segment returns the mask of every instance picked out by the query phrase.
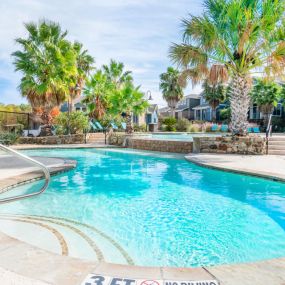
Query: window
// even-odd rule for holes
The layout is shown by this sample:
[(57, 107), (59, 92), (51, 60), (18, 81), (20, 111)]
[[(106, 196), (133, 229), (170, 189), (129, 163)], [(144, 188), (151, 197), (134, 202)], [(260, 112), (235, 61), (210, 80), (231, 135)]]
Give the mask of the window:
[(278, 116), (281, 117), (282, 113), (282, 103), (278, 103), (276, 107), (274, 109), (273, 114), (274, 116)]
[(133, 115), (133, 122), (134, 124), (138, 124), (138, 116), (137, 115)]
[(258, 106), (255, 104), (254, 104), (251, 109), (251, 119), (260, 119), (260, 113), (258, 109)]

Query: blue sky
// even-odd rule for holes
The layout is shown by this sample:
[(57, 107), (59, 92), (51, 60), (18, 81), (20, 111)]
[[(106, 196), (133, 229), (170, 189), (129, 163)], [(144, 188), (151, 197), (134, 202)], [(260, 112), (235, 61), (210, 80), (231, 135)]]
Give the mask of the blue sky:
[[(97, 67), (109, 62), (111, 58), (124, 62), (126, 68), (132, 71), (137, 85), (141, 85), (142, 91), (151, 90), (155, 102), (161, 106), (165, 105), (159, 91), (159, 74), (165, 71), (171, 63), (168, 57), (168, 50), (171, 42), (181, 42), (181, 19), (187, 17), (188, 13), (200, 14), (202, 10), (202, 0), (176, 0), (172, 1), (158, 0), (50, 0), (1, 0), (0, 7), (1, 12), (0, 23), (0, 103), (20, 103), (25, 101), (18, 92), (17, 87), (21, 75), (14, 72), (12, 61), (10, 54), (18, 48), (14, 41), (15, 38), (25, 36), (25, 31), (23, 27), (23, 22), (36, 21), (45, 18), (60, 23), (62, 27), (69, 31), (68, 38), (72, 40), (77, 40), (83, 43), (85, 47), (95, 58)], [(190, 85), (184, 93), (199, 92), (199, 86), (193, 90)]]

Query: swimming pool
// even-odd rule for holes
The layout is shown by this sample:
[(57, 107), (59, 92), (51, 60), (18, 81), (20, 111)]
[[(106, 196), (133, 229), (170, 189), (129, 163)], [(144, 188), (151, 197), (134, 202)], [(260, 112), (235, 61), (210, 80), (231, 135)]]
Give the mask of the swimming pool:
[(139, 136), (136, 137), (139, 138), (144, 138), (158, 140), (165, 140), (184, 141), (193, 141), (193, 137), (214, 137), (221, 136), (221, 134), (217, 133), (174, 133), (152, 133), (154, 134), (150, 134)]
[[(0, 213), (32, 215), (44, 217), (58, 217), (64, 220), (71, 220), (94, 227), (118, 245), (124, 250), (136, 265), (157, 266), (198, 266), (252, 261), (285, 256), (285, 184), (253, 177), (240, 175), (202, 168), (186, 161), (182, 157), (153, 153), (104, 149), (82, 149), (64, 150), (47, 150), (27, 151), (31, 155), (37, 155), (75, 159), (79, 162), (76, 169), (53, 177), (50, 188), (39, 197), (1, 206)], [(85, 231), (96, 240), (96, 242), (107, 262), (123, 263), (116, 255), (113, 249), (93, 233)], [(40, 182), (19, 187), (17, 191), (22, 192), (34, 190)]]

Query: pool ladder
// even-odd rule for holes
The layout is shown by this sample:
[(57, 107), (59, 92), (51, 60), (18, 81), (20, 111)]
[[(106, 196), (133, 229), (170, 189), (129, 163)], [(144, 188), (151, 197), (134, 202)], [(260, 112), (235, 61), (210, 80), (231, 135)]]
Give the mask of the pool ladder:
[(40, 194), (44, 192), (47, 188), (49, 184), (50, 180), (50, 173), (46, 166), (43, 164), (29, 157), (14, 150), (9, 147), (0, 144), (0, 150), (2, 150), (7, 153), (29, 162), (41, 168), (44, 174), (45, 182), (44, 184), (39, 191), (27, 194), (13, 196), (13, 197), (6, 198), (0, 199), (0, 204), (12, 202), (19, 200), (28, 198), (39, 195)]

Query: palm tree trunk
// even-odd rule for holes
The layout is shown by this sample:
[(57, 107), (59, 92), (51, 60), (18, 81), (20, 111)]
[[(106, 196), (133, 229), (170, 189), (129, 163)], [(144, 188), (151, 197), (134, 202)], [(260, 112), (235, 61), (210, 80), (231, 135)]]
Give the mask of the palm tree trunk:
[(52, 136), (52, 129), (51, 120), (51, 116), (49, 111), (43, 111), (43, 112), (41, 116), (42, 121), (44, 125), (43, 125), (41, 129), (40, 136)]
[(126, 130), (127, 134), (132, 134), (133, 132), (132, 120), (132, 116), (131, 114), (127, 114), (126, 119)]
[(216, 116), (217, 118), (216, 113), (216, 108), (217, 108), (216, 104), (212, 104), (211, 109), (212, 107), (212, 121), (215, 122), (216, 122)]
[(248, 77), (236, 74), (233, 78), (230, 88), (230, 95), (231, 117), (231, 130), (234, 135), (238, 135), (242, 136), (247, 134), (248, 120), (248, 113), (250, 105), (250, 97), (249, 93), (250, 89), (250, 82)]

